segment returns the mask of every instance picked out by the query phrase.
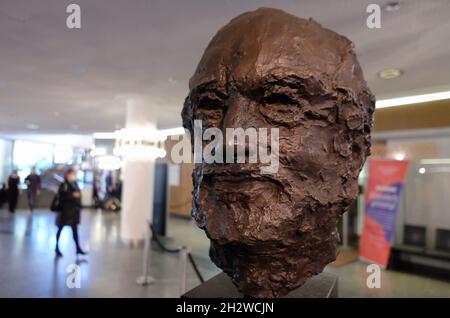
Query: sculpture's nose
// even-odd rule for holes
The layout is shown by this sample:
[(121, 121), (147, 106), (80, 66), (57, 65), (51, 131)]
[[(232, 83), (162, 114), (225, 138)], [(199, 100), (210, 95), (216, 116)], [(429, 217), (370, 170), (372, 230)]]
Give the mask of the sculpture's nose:
[(228, 107), (223, 120), (223, 129), (230, 128), (241, 128), (246, 129), (248, 125), (249, 117), (248, 101), (243, 97), (238, 95), (232, 99), (229, 103)]
[[(256, 129), (255, 132), (255, 138), (250, 138), (248, 134), (251, 133), (248, 129), (252, 127), (251, 120), (251, 113), (249, 110), (249, 102), (243, 96), (235, 96), (229, 105), (225, 114), (222, 125), (223, 135), (223, 142), (225, 150), (224, 154), (227, 158), (227, 163), (232, 157), (234, 161), (243, 163), (248, 156), (252, 153), (255, 145), (249, 145), (256, 142)], [(230, 156), (230, 154), (235, 154)]]

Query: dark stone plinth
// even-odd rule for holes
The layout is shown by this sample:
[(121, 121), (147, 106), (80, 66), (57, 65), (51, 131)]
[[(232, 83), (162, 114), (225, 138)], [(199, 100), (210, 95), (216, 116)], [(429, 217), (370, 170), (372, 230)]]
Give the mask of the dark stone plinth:
[[(282, 298), (337, 298), (338, 294), (337, 285), (338, 280), (337, 276), (329, 273), (321, 273), (307, 280), (305, 284), (291, 292)], [(242, 298), (243, 296), (225, 273), (222, 273), (217, 275), (181, 296), (181, 298)]]

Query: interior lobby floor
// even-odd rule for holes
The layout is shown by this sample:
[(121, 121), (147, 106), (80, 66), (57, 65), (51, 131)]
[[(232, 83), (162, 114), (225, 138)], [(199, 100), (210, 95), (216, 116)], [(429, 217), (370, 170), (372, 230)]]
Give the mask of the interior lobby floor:
[[(109, 212), (83, 210), (80, 234), (82, 245), (90, 254), (79, 258), (75, 254), (75, 249), (70, 228), (65, 228), (61, 236), (60, 247), (64, 257), (55, 260), (54, 253), (56, 228), (54, 224), (55, 214), (47, 211), (37, 211), (32, 214), (26, 211), (19, 211), (14, 214), (0, 210), (0, 297), (179, 297), (179, 260), (177, 254), (162, 252), (156, 245), (152, 248), (150, 274), (156, 280), (152, 285), (141, 286), (136, 283), (136, 278), (142, 275), (143, 247), (132, 248), (120, 242), (119, 235), (119, 215)], [(326, 271), (334, 273), (339, 276), (339, 297), (450, 297), (450, 283), (430, 278), (387, 270), (381, 273), (381, 289), (369, 289), (366, 285), (367, 274), (365, 264), (357, 261), (340, 267), (327, 267)], [(172, 248), (184, 245), (189, 247), (203, 276), (207, 279), (220, 272), (208, 258), (208, 241), (203, 232), (197, 228), (192, 221), (171, 217), (168, 221), (166, 244)], [(71, 264), (79, 265), (81, 277), (81, 288), (68, 288), (65, 281), (69, 278), (67, 271)], [(192, 268), (188, 263), (187, 270), (187, 290), (199, 285), (199, 281)]]

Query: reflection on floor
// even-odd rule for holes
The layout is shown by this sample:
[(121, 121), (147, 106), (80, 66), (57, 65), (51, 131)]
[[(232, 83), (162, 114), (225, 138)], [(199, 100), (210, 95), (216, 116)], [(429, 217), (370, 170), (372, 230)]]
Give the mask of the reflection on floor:
[[(88, 256), (77, 259), (69, 228), (64, 229), (61, 239), (61, 249), (64, 254), (63, 258), (55, 260), (54, 256), (55, 230), (53, 213), (42, 211), (36, 212), (32, 215), (24, 211), (19, 211), (14, 216), (5, 211), (0, 211), (0, 297), (178, 297), (178, 255), (160, 252), (157, 247), (153, 247), (150, 274), (156, 279), (155, 283), (147, 286), (138, 286), (135, 281), (142, 272), (142, 248), (131, 248), (121, 243), (119, 237), (119, 215), (88, 210), (83, 212), (80, 234), (83, 245), (89, 252)], [(408, 274), (389, 271), (382, 272), (381, 289), (370, 289), (366, 287), (367, 273), (365, 264), (354, 262), (340, 267), (330, 267), (325, 270), (339, 275), (339, 297), (450, 297), (450, 283)], [(167, 245), (174, 247), (182, 244), (189, 246), (205, 278), (211, 277), (220, 271), (208, 259), (208, 241), (201, 230), (197, 229), (191, 221), (170, 218), (168, 224), (168, 237), (165, 241)], [(68, 277), (67, 269), (72, 263), (79, 264), (81, 271), (81, 288), (67, 288), (66, 281)], [(192, 268), (187, 266), (187, 289), (195, 287), (199, 282)]]

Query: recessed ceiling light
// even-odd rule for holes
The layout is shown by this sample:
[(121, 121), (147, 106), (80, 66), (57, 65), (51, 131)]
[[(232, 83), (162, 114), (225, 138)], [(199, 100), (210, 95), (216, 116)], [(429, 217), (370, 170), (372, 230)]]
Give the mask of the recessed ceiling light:
[(30, 123), (26, 125), (26, 128), (31, 130), (35, 130), (39, 129), (39, 125), (32, 123)]
[(390, 12), (397, 11), (400, 9), (400, 2), (398, 1), (391, 1), (393, 2), (389, 2), (384, 5), (383, 6), (383, 10)]
[(389, 68), (391, 69), (386, 69), (381, 71), (378, 73), (378, 77), (382, 79), (393, 79), (398, 77), (402, 75), (402, 71), (399, 69), (393, 68)]

